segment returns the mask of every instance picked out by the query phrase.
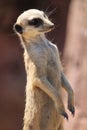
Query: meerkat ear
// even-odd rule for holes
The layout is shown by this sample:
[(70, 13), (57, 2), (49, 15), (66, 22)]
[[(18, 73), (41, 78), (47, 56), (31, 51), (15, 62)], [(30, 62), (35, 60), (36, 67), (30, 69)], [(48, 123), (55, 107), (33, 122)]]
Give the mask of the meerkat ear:
[(19, 24), (15, 24), (14, 26), (14, 30), (19, 33), (22, 34), (23, 33), (23, 29)]

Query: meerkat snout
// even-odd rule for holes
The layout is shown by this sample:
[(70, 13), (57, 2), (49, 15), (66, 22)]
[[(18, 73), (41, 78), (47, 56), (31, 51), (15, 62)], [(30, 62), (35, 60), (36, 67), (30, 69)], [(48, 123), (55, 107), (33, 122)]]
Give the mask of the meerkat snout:
[(54, 29), (55, 26), (53, 25), (55, 24), (49, 26), (50, 29)]
[(38, 18), (34, 18), (27, 23), (31, 26), (35, 26), (36, 28), (40, 26), (44, 26), (44, 23), (46, 27), (46, 23), (50, 29), (54, 28), (54, 24), (48, 20), (48, 22), (46, 21), (43, 20), (45, 19)]

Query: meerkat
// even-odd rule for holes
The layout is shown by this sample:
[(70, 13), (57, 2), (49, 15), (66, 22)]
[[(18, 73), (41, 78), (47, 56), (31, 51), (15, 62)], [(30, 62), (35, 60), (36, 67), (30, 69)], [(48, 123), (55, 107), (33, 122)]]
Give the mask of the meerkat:
[(64, 118), (68, 119), (68, 115), (65, 111), (64, 103), (63, 102), (61, 89), (63, 88), (67, 91), (68, 95), (68, 108), (70, 112), (74, 115), (75, 111), (74, 104), (74, 93), (68, 81), (63, 72), (62, 66), (60, 61), (59, 52), (57, 48), (57, 46), (52, 43), (46, 38), (45, 33), (49, 32), (50, 31), (54, 28), (54, 23), (51, 22), (46, 14), (42, 11), (35, 9), (31, 9), (22, 13), (18, 18), (15, 24), (14, 25), (14, 29), (18, 36), (20, 37), (21, 43), (24, 49), (24, 59), (26, 72), (27, 76), (26, 91), (26, 102), (24, 116), (24, 125), (23, 130), (63, 130), (63, 122)]

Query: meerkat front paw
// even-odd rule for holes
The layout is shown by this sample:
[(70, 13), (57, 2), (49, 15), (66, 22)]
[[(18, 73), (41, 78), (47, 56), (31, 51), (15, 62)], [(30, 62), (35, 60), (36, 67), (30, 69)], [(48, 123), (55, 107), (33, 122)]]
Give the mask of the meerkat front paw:
[(68, 103), (68, 108), (70, 112), (71, 112), (74, 117), (75, 114), (75, 107), (73, 105), (69, 104)]
[(64, 107), (62, 107), (58, 109), (58, 107), (55, 108), (57, 108), (57, 112), (62, 116), (68, 120), (68, 115), (65, 111)]
[(68, 114), (66, 112), (62, 112), (61, 115), (68, 120)]

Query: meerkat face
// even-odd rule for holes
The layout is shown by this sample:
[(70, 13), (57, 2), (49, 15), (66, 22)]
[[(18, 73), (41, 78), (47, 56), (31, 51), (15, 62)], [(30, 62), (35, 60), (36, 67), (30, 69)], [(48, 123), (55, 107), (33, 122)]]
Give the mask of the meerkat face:
[(31, 37), (38, 35), (42, 33), (45, 33), (50, 31), (54, 28), (54, 24), (50, 21), (46, 14), (42, 11), (34, 9), (29, 9), (31, 10), (26, 11), (19, 16), (14, 26), (14, 28), (17, 34), (18, 33), (20, 35), (24, 36), (22, 37), (28, 37), (26, 38)]

